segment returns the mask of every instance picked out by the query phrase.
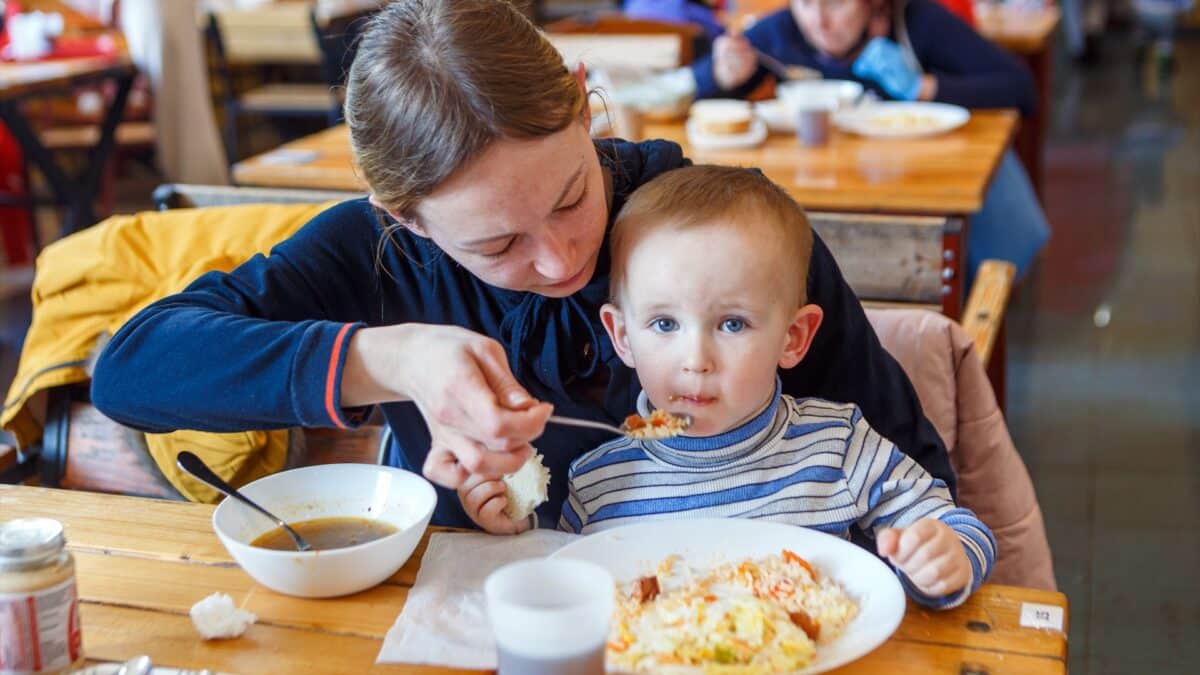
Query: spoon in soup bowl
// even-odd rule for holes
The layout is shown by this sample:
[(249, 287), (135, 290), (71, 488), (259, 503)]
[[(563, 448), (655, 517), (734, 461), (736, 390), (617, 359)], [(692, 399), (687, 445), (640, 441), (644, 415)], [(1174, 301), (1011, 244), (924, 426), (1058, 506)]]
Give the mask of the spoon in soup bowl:
[(182, 451), (177, 456), (177, 466), (197, 479), (229, 497), (233, 498), (254, 509), (273, 521), (289, 535), (295, 544), (298, 551), (308, 551), (313, 548), (304, 538), (284, 521), (238, 491), (223, 480), (205, 464), (201, 458), (188, 451)]

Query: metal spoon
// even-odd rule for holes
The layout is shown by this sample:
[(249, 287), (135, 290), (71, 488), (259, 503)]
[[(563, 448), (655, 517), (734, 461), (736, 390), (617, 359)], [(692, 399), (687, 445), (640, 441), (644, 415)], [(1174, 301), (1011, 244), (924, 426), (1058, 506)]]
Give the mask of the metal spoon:
[(146, 655), (140, 655), (123, 663), (117, 671), (115, 675), (146, 675), (151, 672), (152, 664), (151, 659)]
[(307, 542), (292, 528), (285, 522), (242, 494), (218, 476), (196, 455), (188, 451), (182, 451), (177, 456), (177, 466), (197, 479), (222, 493), (239, 501), (256, 510), (273, 521), (279, 526), (284, 529), (294, 542), (298, 551), (307, 551), (312, 549), (311, 545)]
[(812, 69), (801, 66), (786, 64), (760, 49), (751, 45), (757, 56), (760, 63), (778, 77), (784, 80), (799, 80), (816, 79), (821, 75)]
[[(644, 438), (628, 427), (623, 423), (620, 427), (605, 423), (582, 419), (562, 416), (553, 415), (548, 418), (549, 422), (570, 426), (598, 429), (610, 432), (614, 434), (639, 439)], [(683, 431), (691, 426), (692, 418), (685, 414), (672, 414), (683, 421)]]

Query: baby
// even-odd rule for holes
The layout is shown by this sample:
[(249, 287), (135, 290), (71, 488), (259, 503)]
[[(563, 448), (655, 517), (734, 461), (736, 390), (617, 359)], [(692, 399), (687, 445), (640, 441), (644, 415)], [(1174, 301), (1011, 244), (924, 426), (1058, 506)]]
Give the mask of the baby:
[(995, 560), (995, 540), (989, 529), (970, 511), (956, 507), (947, 488), (872, 429), (855, 405), (782, 395), (776, 368), (794, 368), (804, 357), (823, 318), (823, 310), (804, 298), (813, 233), (800, 206), (757, 171), (725, 167), (695, 166), (668, 172), (636, 190), (618, 216), (611, 237), (611, 301), (600, 312), (619, 358), (636, 371), (643, 389), (637, 405), (642, 416), (656, 409), (692, 416), (693, 423), (683, 436), (662, 440), (617, 439), (581, 456), (570, 465), (568, 502), (563, 506), (560, 529), (588, 533), (642, 520), (699, 517), (767, 518), (846, 537), (855, 526), (874, 537), (878, 552), (895, 566), (908, 593), (921, 604), (940, 608), (958, 606), (987, 576)]

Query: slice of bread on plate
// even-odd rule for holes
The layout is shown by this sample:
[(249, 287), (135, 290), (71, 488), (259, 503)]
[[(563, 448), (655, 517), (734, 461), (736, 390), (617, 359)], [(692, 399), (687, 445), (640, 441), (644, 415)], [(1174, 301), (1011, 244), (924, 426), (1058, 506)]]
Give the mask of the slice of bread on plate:
[(750, 131), (754, 117), (751, 105), (746, 101), (727, 99), (712, 99), (695, 102), (691, 107), (689, 113), (689, 121), (697, 132), (711, 136), (734, 136), (746, 134)]

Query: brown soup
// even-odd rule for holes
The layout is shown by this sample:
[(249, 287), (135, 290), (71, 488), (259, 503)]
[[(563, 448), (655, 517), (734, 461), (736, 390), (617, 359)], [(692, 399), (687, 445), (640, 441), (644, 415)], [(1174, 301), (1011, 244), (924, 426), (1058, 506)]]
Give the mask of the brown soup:
[[(376, 540), (399, 531), (395, 526), (381, 521), (363, 518), (345, 517), (329, 517), (297, 522), (288, 524), (316, 550), (327, 550), (348, 547)], [(296, 550), (295, 544), (286, 531), (280, 527), (267, 532), (251, 542), (252, 546), (266, 549), (292, 551)]]

